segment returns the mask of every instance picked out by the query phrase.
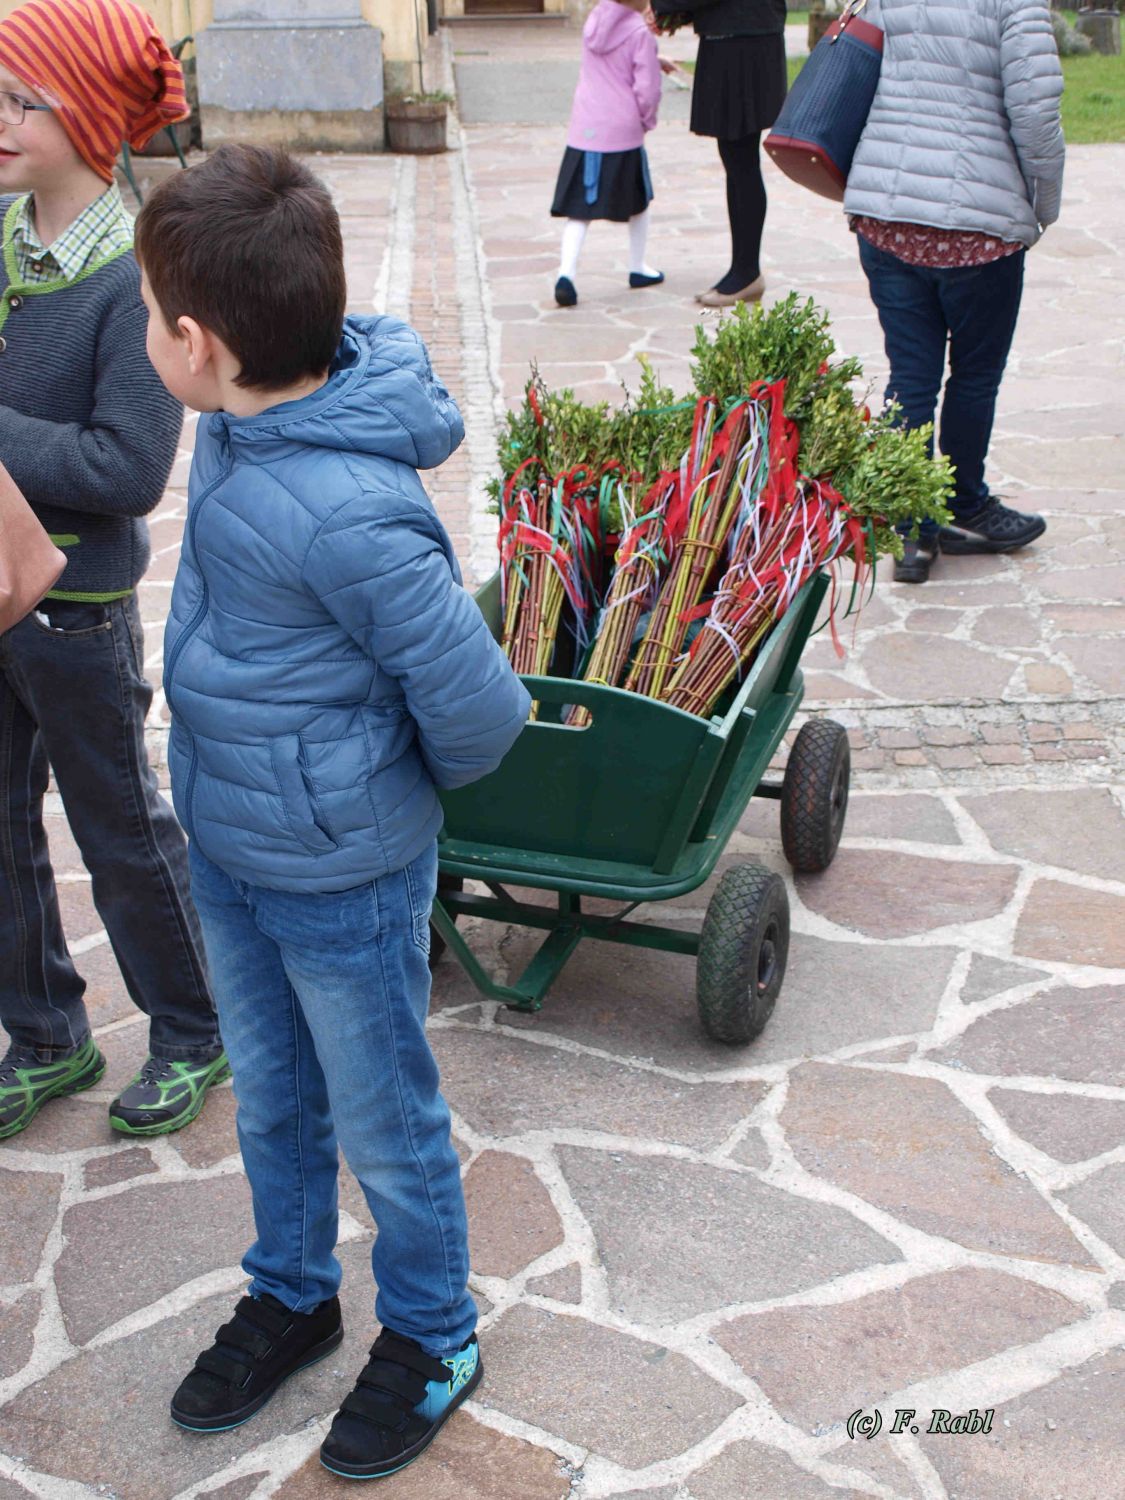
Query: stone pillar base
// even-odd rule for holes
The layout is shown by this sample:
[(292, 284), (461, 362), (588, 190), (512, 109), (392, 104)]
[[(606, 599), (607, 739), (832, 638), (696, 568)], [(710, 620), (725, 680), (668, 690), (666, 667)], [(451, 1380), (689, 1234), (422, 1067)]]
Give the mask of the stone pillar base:
[(1095, 50), (1103, 55), (1118, 55), (1121, 51), (1121, 18), (1116, 12), (1108, 10), (1080, 11), (1076, 18), (1075, 27), (1079, 33), (1089, 37)]
[(362, 111), (288, 111), (276, 110), (238, 111), (211, 106), (202, 108), (203, 145), (209, 150), (225, 142), (232, 142), (281, 147), (294, 152), (332, 151), (366, 153), (385, 149), (384, 116), (383, 107)]
[(215, 20), (200, 32), (197, 40), (202, 134), (205, 149), (229, 141), (285, 146), (290, 149), (370, 152), (384, 146), (382, 37), (380, 31), (361, 20), (254, 20)]

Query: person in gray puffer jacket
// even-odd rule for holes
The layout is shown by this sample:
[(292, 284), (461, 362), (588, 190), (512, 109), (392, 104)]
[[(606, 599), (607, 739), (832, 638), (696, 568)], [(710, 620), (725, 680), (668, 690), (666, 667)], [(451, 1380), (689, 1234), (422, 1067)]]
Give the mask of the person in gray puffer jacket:
[(1010, 509), (990, 493), (983, 477), (998, 392), (1013, 337), (1022, 293), (1025, 253), (1059, 214), (1065, 148), (1059, 114), (1062, 78), (1046, 0), (875, 0), (864, 13), (886, 33), (883, 62), (876, 95), (849, 174), (844, 208), (859, 239), (860, 257), (879, 316), (891, 369), (887, 397), (897, 400), (910, 427), (933, 421), (949, 349), (949, 369), (939, 423), (939, 445), (956, 470), (952, 527), (919, 527), (894, 571), (897, 582), (924, 582), (938, 553), (1007, 552), (1026, 545), (1045, 532), (1044, 518)]

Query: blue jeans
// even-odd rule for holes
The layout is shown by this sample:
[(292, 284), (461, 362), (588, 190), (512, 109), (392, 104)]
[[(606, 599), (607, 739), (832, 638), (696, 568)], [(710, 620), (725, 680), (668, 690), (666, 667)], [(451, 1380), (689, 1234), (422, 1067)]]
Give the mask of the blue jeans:
[(232, 879), (191, 845), (192, 890), (202, 924), (224, 1039), (233, 1070), (239, 1141), (252, 1193), (257, 1238), (243, 1261), (252, 1296), (268, 1293), (295, 1311), (307, 1311), (337, 1293), (342, 1273), (336, 1256), (338, 1145), (362, 1187), (378, 1231), (372, 1252), (378, 1321), (441, 1359), (460, 1347), (475, 1328), (476, 1309), (468, 1290), (467, 1224), (458, 1157), (450, 1139), (450, 1113), (439, 1091), (438, 1069), (424, 1032), (429, 999), (429, 918), (438, 875), (436, 844), (404, 869), (342, 892), (308, 893), (267, 889)]
[[(979, 267), (929, 268), (910, 265), (858, 236), (861, 261), (880, 320), (891, 373), (885, 397), (899, 401), (907, 427), (917, 427), (934, 420), (948, 346), (950, 371), (943, 398), (938, 435), (940, 450), (954, 465), (956, 489), (949, 506), (957, 520), (968, 520), (982, 509), (990, 497), (983, 473), (994, 420), (998, 392), (1014, 334), (1022, 295), (1025, 253), (1021, 251)], [(937, 532), (933, 524), (921, 528), (922, 534)]]
[(0, 1020), (14, 1042), (34, 1049), (43, 1062), (83, 1044), (91, 1030), (83, 999), (85, 986), (68, 953), (43, 820), (43, 800), (52, 768), (74, 839), (91, 876), (93, 902), (108, 935), (130, 998), (150, 1017), (149, 1049), (160, 1057), (196, 1061), (212, 1059), (222, 1048), (210, 994), (199, 924), (188, 893), (187, 847), (172, 811), (160, 794), (144, 748), (144, 722), (154, 693), (143, 673), (143, 638), (137, 602), (132, 596), (106, 605), (46, 599), (38, 608), (48, 625), (33, 614), (0, 637)]

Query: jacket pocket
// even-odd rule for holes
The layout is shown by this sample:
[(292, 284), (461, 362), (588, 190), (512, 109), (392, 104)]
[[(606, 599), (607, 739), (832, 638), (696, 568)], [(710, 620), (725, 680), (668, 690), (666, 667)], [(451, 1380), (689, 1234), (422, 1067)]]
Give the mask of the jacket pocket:
[(335, 850), (339, 846), (328, 830), (328, 826), (309, 772), (303, 744), (299, 733), (278, 736), (271, 742), (270, 751), (273, 768), (286, 818), (295, 837), (309, 852), (320, 853)]

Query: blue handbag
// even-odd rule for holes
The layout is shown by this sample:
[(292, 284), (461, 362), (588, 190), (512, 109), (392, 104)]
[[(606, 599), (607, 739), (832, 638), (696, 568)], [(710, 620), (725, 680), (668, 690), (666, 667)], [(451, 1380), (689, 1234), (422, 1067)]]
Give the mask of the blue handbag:
[(783, 172), (793, 180), (819, 194), (838, 201), (843, 199), (847, 177), (877, 89), (885, 37), (881, 29), (859, 16), (867, 0), (852, 0), (824, 35), (797, 76), (765, 144), (766, 151)]

